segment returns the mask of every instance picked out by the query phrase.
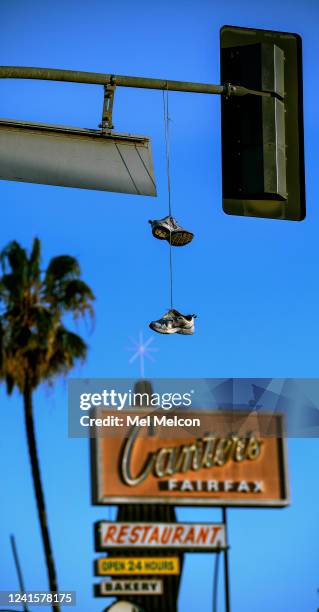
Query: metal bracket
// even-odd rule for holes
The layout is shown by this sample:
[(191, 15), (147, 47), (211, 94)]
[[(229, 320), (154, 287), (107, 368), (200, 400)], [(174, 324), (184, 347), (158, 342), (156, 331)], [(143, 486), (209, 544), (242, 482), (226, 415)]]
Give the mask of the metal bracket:
[(104, 85), (104, 96), (102, 116), (102, 121), (99, 126), (103, 134), (108, 133), (112, 130), (114, 126), (112, 120), (113, 105), (114, 99), (115, 90), (116, 86), (113, 84)]
[(239, 96), (252, 95), (266, 97), (271, 97), (276, 94), (271, 93), (273, 92), (263, 91), (258, 91), (250, 89), (247, 88), (239, 85), (234, 85), (230, 83), (226, 83), (224, 86), (224, 90), (223, 93), (227, 98), (233, 96)]

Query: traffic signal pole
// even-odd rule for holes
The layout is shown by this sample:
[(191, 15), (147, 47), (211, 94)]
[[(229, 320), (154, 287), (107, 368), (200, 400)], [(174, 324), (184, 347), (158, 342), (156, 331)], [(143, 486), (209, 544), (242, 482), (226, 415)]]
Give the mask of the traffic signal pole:
[(178, 81), (141, 77), (127, 76), (99, 73), (44, 68), (28, 67), (0, 66), (0, 78), (26, 79), (45, 80), (75, 83), (102, 85), (104, 86), (108, 85), (124, 87), (163, 90), (196, 93), (232, 96), (256, 95), (270, 97), (272, 93), (252, 90), (242, 86), (228, 83), (224, 85), (219, 85)]
[(217, 95), (221, 96), (222, 187), (223, 209), (227, 214), (283, 220), (302, 221), (306, 215), (303, 120), (302, 61), (302, 42), (300, 36), (294, 33), (229, 26), (223, 26), (220, 31), (220, 64), (221, 84), (200, 83), (133, 76), (34, 67), (0, 66), (0, 79), (35, 79), (96, 85), (104, 86), (104, 100), (100, 136), (110, 136), (113, 128), (112, 115), (115, 88), (124, 87)]

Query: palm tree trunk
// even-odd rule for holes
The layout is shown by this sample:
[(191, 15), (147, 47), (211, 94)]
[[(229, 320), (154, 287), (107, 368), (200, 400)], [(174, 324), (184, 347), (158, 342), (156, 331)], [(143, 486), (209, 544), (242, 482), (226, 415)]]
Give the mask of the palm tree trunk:
[[(24, 402), (24, 409), (28, 448), (37, 507), (45, 556), (50, 592), (58, 592), (57, 579), (55, 565), (53, 557), (49, 532), (47, 518), (44, 496), (41, 478), (38, 454), (34, 427), (32, 397), (32, 390), (27, 380), (23, 394)], [(52, 609), (58, 612), (60, 612), (60, 604), (52, 604)]]

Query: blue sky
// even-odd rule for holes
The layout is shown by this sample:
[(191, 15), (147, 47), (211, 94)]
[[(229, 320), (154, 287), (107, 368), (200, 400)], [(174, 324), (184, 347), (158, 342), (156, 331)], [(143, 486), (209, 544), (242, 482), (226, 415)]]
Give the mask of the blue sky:
[[(318, 377), (319, 302), (318, 267), (318, 115), (317, 110), (318, 4), (314, 0), (218, 2), (189, 0), (118, 2), (12, 0), (0, 4), (0, 55), (2, 64), (41, 66), (215, 83), (219, 82), (219, 28), (225, 24), (298, 32), (303, 36), (304, 62), (304, 91), (307, 219), (301, 223), (228, 217), (221, 210), (220, 101), (217, 96), (170, 93), (172, 201), (174, 215), (197, 236), (189, 247), (174, 252), (175, 306), (183, 312), (197, 312), (198, 318), (195, 336), (156, 336), (154, 343), (159, 348), (155, 364), (146, 364), (148, 377)], [(169, 305), (168, 248), (152, 238), (147, 219), (163, 217), (167, 213), (162, 92), (118, 89), (115, 98), (114, 121), (116, 130), (151, 136), (159, 198), (153, 198), (5, 182), (0, 183), (1, 218), (0, 247), (15, 238), (27, 247), (37, 235), (43, 242), (44, 265), (54, 255), (68, 253), (78, 257), (84, 277), (96, 294), (96, 326), (87, 339), (91, 347), (87, 363), (74, 374), (87, 377), (138, 377), (138, 366), (129, 365), (128, 338), (142, 332), (149, 338), (148, 321), (161, 316)], [(291, 610), (295, 612), (311, 612), (319, 606), (318, 531), (316, 520), (319, 496), (317, 489), (318, 440), (289, 440), (289, 461), (292, 495), (292, 507), (282, 510), (230, 510), (231, 584), (235, 612), (258, 608), (260, 612)], [(35, 398), (37, 431), (50, 525), (61, 588), (78, 590), (78, 611), (103, 609), (103, 602), (91, 598), (93, 547), (92, 522), (114, 515), (114, 510), (90, 507), (88, 446), (86, 440), (68, 439), (66, 383), (61, 381), (54, 389), (40, 389)], [(9, 533), (15, 532), (29, 590), (47, 586), (26, 448), (21, 400), (17, 394), (8, 399), (1, 387), (1, 469), (3, 497), (0, 527), (1, 554), (0, 589), (16, 588), (17, 583), (9, 546)], [(101, 120), (102, 87), (26, 81), (0, 82), (0, 116), (95, 128)], [(188, 555), (181, 591), (180, 610), (211, 609), (212, 556)], [(219, 510), (178, 510), (179, 519), (212, 520), (219, 517)]]

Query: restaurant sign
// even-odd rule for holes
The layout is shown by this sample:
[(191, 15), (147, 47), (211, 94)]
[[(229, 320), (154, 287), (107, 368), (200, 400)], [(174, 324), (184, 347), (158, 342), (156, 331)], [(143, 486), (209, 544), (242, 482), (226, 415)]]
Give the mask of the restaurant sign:
[(128, 595), (159, 595), (163, 594), (163, 581), (155, 579), (109, 579), (103, 581), (99, 584), (94, 585), (94, 597), (106, 597)]
[(105, 558), (100, 558), (95, 561), (95, 575), (99, 576), (126, 575), (178, 575), (180, 572), (180, 562), (178, 557), (107, 557)]
[[(198, 418), (203, 425), (194, 431), (179, 427), (175, 434), (171, 428), (168, 433), (162, 428), (144, 428), (136, 426), (123, 430), (123, 436), (106, 437), (100, 436), (91, 439), (92, 446), (93, 504), (149, 503), (181, 505), (284, 506), (289, 503), (285, 443), (281, 414), (271, 414), (258, 413), (258, 418), (250, 413), (219, 411), (187, 411), (188, 417)], [(272, 426), (267, 436), (268, 422)], [(134, 532), (133, 538), (142, 536)]]
[(155, 547), (158, 548), (177, 548), (185, 550), (211, 551), (225, 548), (226, 544), (225, 529), (223, 524), (193, 523), (158, 523), (136, 522), (127, 523), (123, 522), (110, 522), (100, 521), (95, 526), (95, 531), (96, 549), (98, 552), (111, 549), (128, 548), (143, 548), (147, 549)]

